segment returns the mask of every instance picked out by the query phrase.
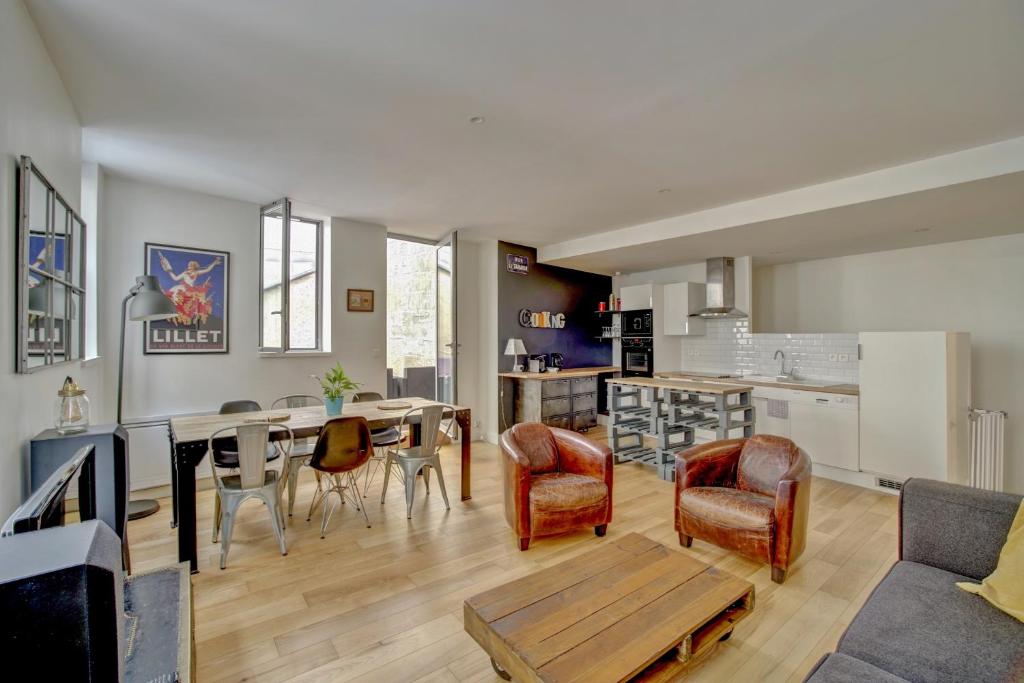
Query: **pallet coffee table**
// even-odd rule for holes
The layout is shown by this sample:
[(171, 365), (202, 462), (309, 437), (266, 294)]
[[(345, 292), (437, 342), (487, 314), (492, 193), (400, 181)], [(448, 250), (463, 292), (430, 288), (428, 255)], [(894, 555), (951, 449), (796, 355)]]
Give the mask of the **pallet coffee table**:
[(736, 623), (753, 611), (754, 585), (633, 532), (618, 539), (609, 538), (590, 551), (533, 574), (469, 598), (464, 605), (464, 629), (485, 649), (496, 671), (508, 681), (589, 682), (640, 680), (671, 681), (690, 665), (711, 652), (718, 642), (729, 637)]

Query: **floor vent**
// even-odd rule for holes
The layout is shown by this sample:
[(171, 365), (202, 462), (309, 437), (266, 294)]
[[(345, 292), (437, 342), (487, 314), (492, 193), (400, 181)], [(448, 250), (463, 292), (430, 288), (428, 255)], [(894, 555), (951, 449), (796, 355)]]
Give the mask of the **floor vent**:
[(903, 482), (898, 480), (876, 477), (876, 484), (878, 487), (890, 489), (896, 491), (902, 491)]

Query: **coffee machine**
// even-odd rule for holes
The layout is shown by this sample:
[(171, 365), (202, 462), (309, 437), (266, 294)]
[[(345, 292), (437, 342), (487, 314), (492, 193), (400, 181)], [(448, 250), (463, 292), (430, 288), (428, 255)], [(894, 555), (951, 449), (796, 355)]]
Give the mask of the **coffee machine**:
[(529, 356), (527, 369), (531, 372), (536, 373), (542, 373), (546, 371), (546, 364), (547, 358), (546, 354), (535, 354)]
[(549, 371), (556, 372), (560, 371), (564, 366), (564, 357), (562, 353), (553, 352), (549, 354), (549, 364), (548, 362)]

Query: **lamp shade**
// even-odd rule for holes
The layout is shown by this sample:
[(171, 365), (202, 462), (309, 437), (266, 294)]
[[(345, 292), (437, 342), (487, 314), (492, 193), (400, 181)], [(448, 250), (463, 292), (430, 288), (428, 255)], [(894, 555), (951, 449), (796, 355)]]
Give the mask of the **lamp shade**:
[(129, 308), (129, 319), (136, 321), (151, 321), (168, 319), (177, 316), (177, 311), (173, 303), (160, 289), (155, 276), (138, 276), (136, 280), (136, 285), (139, 289), (131, 300)]
[(510, 338), (507, 343), (504, 354), (509, 356), (518, 355), (526, 355), (527, 353), (525, 346), (522, 340), (518, 338)]

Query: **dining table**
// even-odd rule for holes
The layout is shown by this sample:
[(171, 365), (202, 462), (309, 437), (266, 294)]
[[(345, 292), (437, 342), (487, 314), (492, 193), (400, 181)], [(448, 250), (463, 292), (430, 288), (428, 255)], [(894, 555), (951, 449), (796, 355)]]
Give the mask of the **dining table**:
[[(196, 469), (208, 452), (210, 437), (214, 432), (254, 421), (268, 420), (289, 428), (296, 439), (317, 437), (327, 422), (340, 416), (327, 416), (324, 405), (244, 413), (191, 415), (171, 417), (168, 422), (170, 443), (172, 482), (172, 526), (177, 528), (179, 562), (189, 562), (192, 573), (198, 573), (196, 497)], [(460, 430), (461, 462), (461, 501), (471, 499), (470, 473), (471, 461), (471, 410), (467, 407), (442, 403), (422, 397), (404, 397), (398, 400), (345, 403), (340, 417), (363, 417), (372, 429), (398, 426), (408, 411), (432, 405), (442, 405), (447, 408), (443, 414), (444, 419), (454, 419)], [(414, 414), (407, 419), (410, 447), (420, 444), (420, 427), (418, 417)], [(270, 440), (287, 439), (286, 430), (270, 430)], [(233, 438), (228, 432), (214, 442)]]

